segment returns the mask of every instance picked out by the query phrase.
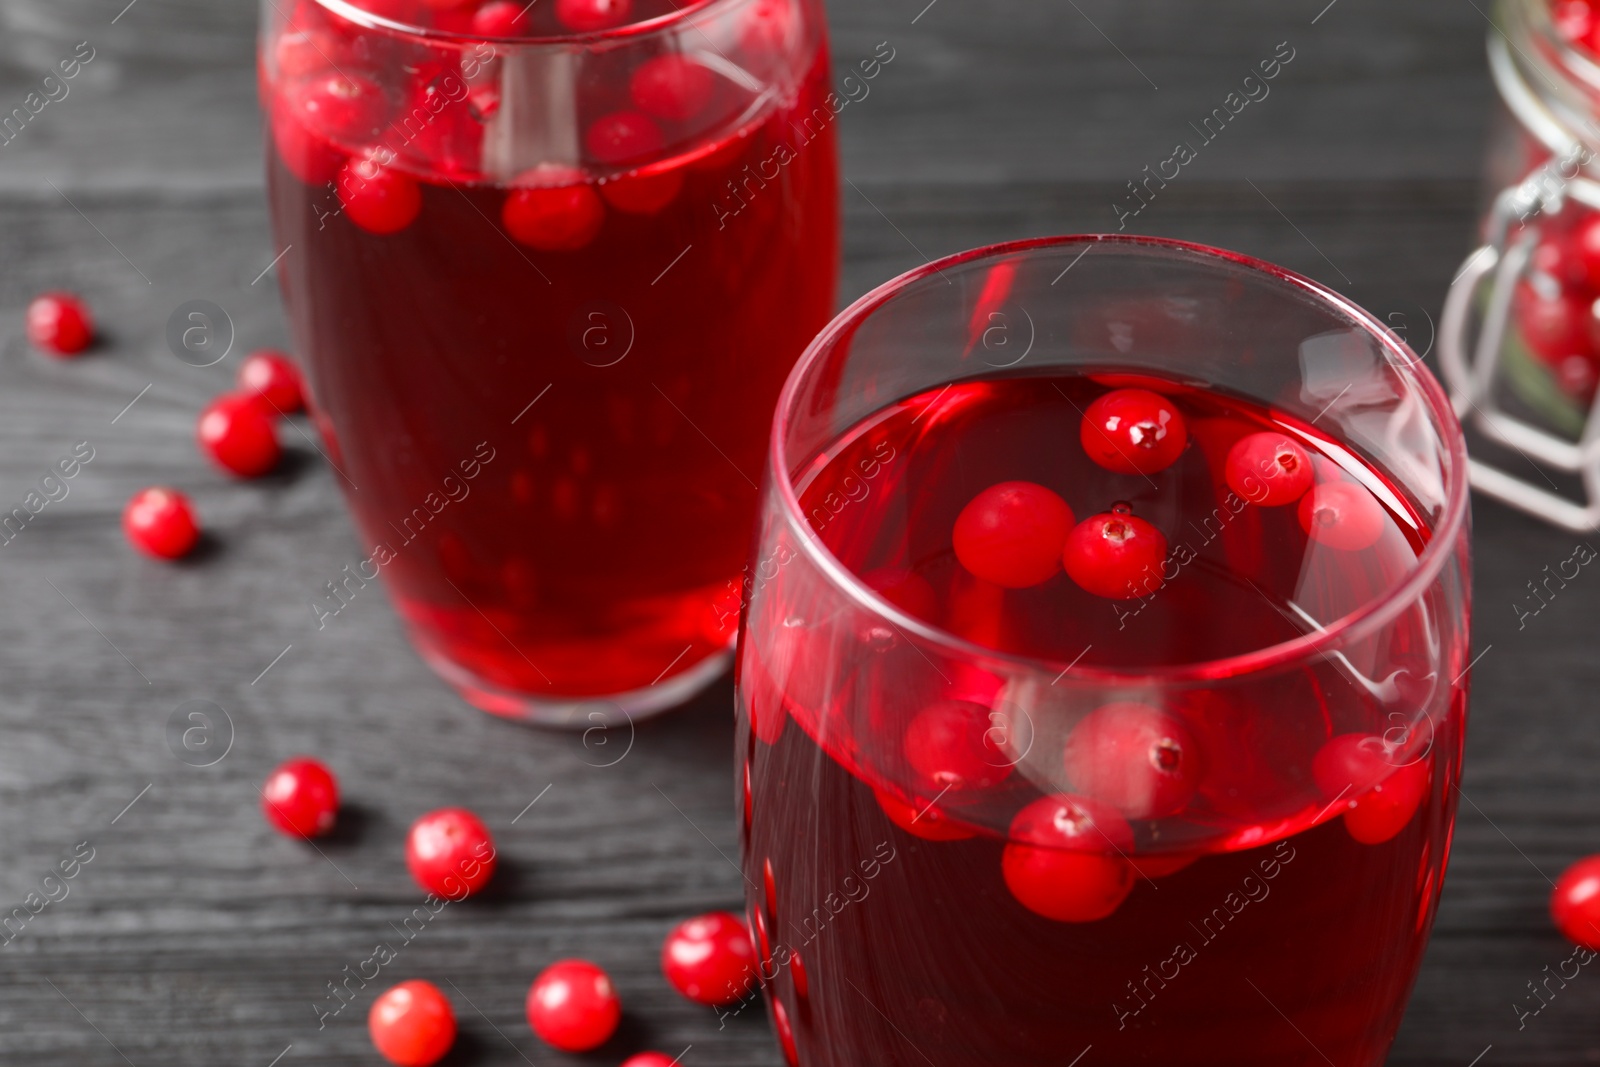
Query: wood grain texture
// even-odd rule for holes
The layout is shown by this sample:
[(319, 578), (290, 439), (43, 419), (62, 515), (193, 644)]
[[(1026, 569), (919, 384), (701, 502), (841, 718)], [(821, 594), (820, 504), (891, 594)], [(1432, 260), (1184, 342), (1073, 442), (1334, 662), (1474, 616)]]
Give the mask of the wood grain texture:
[[(452, 802), (477, 808), (498, 832), (507, 867), (486, 899), (449, 907), (406, 947), (384, 980), (423, 975), (456, 983), (465, 1029), (457, 1064), (612, 1063), (637, 1047), (684, 1050), (688, 1067), (779, 1064), (759, 1008), (719, 1025), (669, 992), (655, 968), (660, 938), (677, 917), (737, 902), (727, 684), (629, 739), (540, 734), (468, 710), (419, 664), (376, 588), (318, 632), (307, 600), (358, 551), (329, 470), (298, 434), (284, 474), (241, 488), (204, 469), (190, 442), (195, 411), (230, 379), (235, 361), (192, 369), (166, 350), (163, 324), (182, 300), (208, 298), (227, 309), (242, 348), (284, 341), (264, 223), (251, 64), (252, 4), (140, 0), (113, 24), (121, 0), (9, 0), (0, 10), (0, 105), (20, 95), (78, 39), (100, 50), (74, 91), (0, 152), (0, 505), (7, 509), (78, 440), (96, 452), (70, 491), (0, 550), (0, 906), (18, 906), (78, 841), (96, 849), (64, 900), (47, 906), (0, 954), (0, 1064), (270, 1064), (373, 1063), (363, 1025), (371, 988), (319, 1031), (315, 1004), (418, 904), (400, 857), (404, 828), (418, 812)], [(1110, 227), (1119, 190), (1284, 39), (1298, 50), (1268, 98), (1252, 107), (1129, 227), (1237, 248), (1306, 271), (1404, 326), (1419, 346), (1474, 230), (1482, 124), (1490, 97), (1481, 54), (1485, 22), (1471, 3), (1363, 0), (1081, 3), (870, 0), (834, 6), (834, 53), (841, 67), (888, 39), (898, 58), (841, 120), (847, 169), (845, 299), (927, 258), (1010, 237)], [(1512, 605), (1543, 566), (1569, 556), (1574, 539), (1487, 503), (1477, 507), (1477, 649), (1463, 809), (1436, 933), (1392, 1062), (1419, 1067), (1514, 1064), (1569, 1064), (1600, 1059), (1600, 979), (1585, 973), (1521, 1031), (1511, 1005), (1569, 952), (1543, 915), (1549, 880), (1572, 858), (1600, 848), (1600, 735), (1586, 720), (1600, 678), (1594, 590), (1582, 579), (1521, 630)], [(521, 1018), (525, 986), (542, 964), (565, 953), (589, 955), (613, 971), (629, 1009), (625, 1033), (597, 1060), (558, 1057), (533, 1040)], [(276, 760), (314, 751), (336, 764), (349, 800), (343, 829), (321, 854), (275, 837), (257, 814), (256, 786)], [(170, 568), (133, 558), (116, 529), (121, 502), (152, 481), (190, 490), (216, 537), (198, 561)], [(39, 359), (21, 342), (20, 311), (33, 292), (61, 285), (88, 293), (106, 325), (104, 345), (70, 366)], [(188, 700), (214, 701), (232, 718), (232, 748), (211, 768), (185, 766), (167, 748), (167, 720)]]

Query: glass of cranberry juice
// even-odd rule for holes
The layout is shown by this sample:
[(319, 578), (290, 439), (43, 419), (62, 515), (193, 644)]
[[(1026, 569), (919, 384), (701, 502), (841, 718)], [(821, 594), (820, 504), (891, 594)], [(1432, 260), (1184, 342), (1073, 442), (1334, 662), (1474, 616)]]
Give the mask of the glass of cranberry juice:
[(283, 296), (311, 384), (315, 425), (358, 523), (360, 557), (312, 596), (318, 627), (328, 627), (380, 573), (421, 655), (472, 703), (498, 713), (553, 724), (621, 721), (678, 704), (724, 670), (744, 595), (743, 576), (770, 413), (791, 363), (831, 314), (837, 268), (837, 159), (820, 0), (545, 0), (264, 0), (259, 74), (267, 124), (269, 190)]
[(1382, 1062), (1399, 1022), (1435, 914), (1454, 816), (1468, 672), (1468, 524), (1465, 450), (1449, 404), (1414, 354), (1370, 316), (1312, 281), (1233, 253), (1144, 237), (1067, 237), (1000, 246), (933, 263), (866, 295), (820, 335), (787, 382), (772, 439), (751, 598), (736, 668), (742, 858), (759, 961), (746, 985), (763, 988), (787, 1062), (807, 1067), (1121, 1064), (1370, 1066)]

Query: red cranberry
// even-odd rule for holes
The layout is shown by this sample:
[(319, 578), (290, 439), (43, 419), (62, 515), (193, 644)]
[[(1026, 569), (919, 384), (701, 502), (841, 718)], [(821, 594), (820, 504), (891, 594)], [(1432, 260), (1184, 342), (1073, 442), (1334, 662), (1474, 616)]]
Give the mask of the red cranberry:
[(918, 800), (914, 803), (908, 803), (885, 791), (873, 790), (878, 804), (892, 823), (903, 831), (922, 839), (932, 841), (952, 841), (975, 837), (975, 832), (956, 822), (927, 800)]
[(527, 5), (509, 0), (492, 0), (473, 15), (472, 30), (475, 35), (492, 38), (516, 38), (527, 34), (531, 24), (525, 9)]
[(422, 205), (421, 189), (415, 180), (391, 166), (380, 164), (375, 157), (350, 159), (341, 169), (337, 185), (338, 194), (346, 215), (357, 227), (377, 235), (394, 234), (408, 227), (420, 212)]
[(683, 187), (685, 178), (682, 168), (675, 167), (660, 172), (628, 174), (605, 181), (599, 186), (600, 193), (611, 206), (630, 214), (645, 215), (656, 214), (674, 200)]
[(1553, 369), (1557, 385), (1565, 394), (1586, 404), (1593, 398), (1597, 385), (1600, 381), (1600, 364), (1595, 356), (1585, 353), (1564, 357)]
[(632, 0), (556, 0), (555, 13), (561, 24), (570, 30), (582, 33), (596, 32), (614, 28), (628, 22), (632, 13)]
[(755, 962), (755, 952), (748, 929), (742, 919), (730, 912), (714, 912), (687, 920), (674, 928), (664, 942), (661, 958), (663, 972), (670, 984), (689, 1000), (715, 1007), (725, 1006), (741, 1000), (749, 993)]
[(430, 65), (420, 71), (409, 100), (408, 114), (418, 114), (418, 108), (432, 117), (401, 150), (406, 161), (454, 182), (477, 182), (482, 176), (482, 121), (474, 116), (470, 89), (464, 99), (446, 88), (454, 85), (457, 72), (453, 67)]
[(274, 49), (277, 77), (287, 82), (297, 82), (306, 77), (326, 71), (340, 53), (339, 38), (327, 30), (314, 28), (303, 28), (284, 33), (280, 36)]
[(1123, 388), (1105, 394), (1089, 405), (1080, 428), (1080, 440), (1087, 454), (1103, 468), (1118, 473), (1147, 475), (1162, 470), (1176, 461), (1187, 443), (1186, 423), (1175, 405), (1165, 397), (1145, 389)]
[(775, 873), (771, 859), (767, 856), (763, 863), (763, 878), (765, 898), (765, 904), (768, 911), (776, 914), (777, 908), (777, 897)]
[(1039, 798), (1022, 809), (1013, 819), (1001, 862), (1004, 879), (1013, 896), (1028, 909), (1051, 920), (1066, 922), (1091, 922), (1111, 915), (1133, 889), (1135, 874), (1131, 864), (1119, 854), (1133, 849), (1133, 831), (1114, 809), (1087, 798), (1061, 794)]
[(1553, 364), (1568, 355), (1588, 350), (1588, 330), (1589, 302), (1572, 293), (1562, 292), (1552, 296), (1542, 295), (1526, 282), (1520, 282), (1514, 294), (1514, 307), (1517, 323), (1522, 339), (1533, 354), (1544, 362)]
[(1064, 769), (1075, 790), (1111, 805), (1131, 819), (1159, 818), (1181, 812), (1197, 789), (1202, 771), (1200, 746), (1182, 721), (1148, 705), (1131, 702), (1120, 702), (1103, 705), (1076, 724), (1069, 736), (1064, 749)]
[(1058, 572), (1062, 550), (1075, 520), (1069, 505), (1057, 494), (1043, 486), (1024, 481), (1010, 481), (989, 487), (967, 504), (957, 518), (952, 535), (954, 551), (961, 564), (976, 577), (1007, 588), (1022, 588), (1043, 583)]
[(622, 1016), (620, 999), (608, 975), (595, 964), (583, 960), (569, 959), (552, 964), (535, 979), (528, 993), (526, 1004), (527, 1018), (534, 1032), (552, 1046), (567, 1052), (584, 1052), (599, 1047), (612, 1036)]
[(665, 139), (653, 120), (640, 111), (618, 111), (599, 117), (589, 128), (585, 136), (585, 148), (589, 157), (603, 164), (616, 165), (641, 162), (660, 153), (665, 145)]
[(1372, 547), (1381, 537), (1389, 520), (1382, 507), (1369, 490), (1358, 484), (1340, 481), (1317, 485), (1301, 499), (1298, 512), (1300, 525), (1315, 542), (1334, 548), (1347, 551), (1359, 551)]
[(170, 488), (154, 487), (142, 490), (134, 495), (125, 506), (122, 519), (125, 536), (134, 546), (149, 555), (161, 559), (178, 559), (188, 554), (198, 540), (199, 530), (189, 501), (184, 494)]
[(789, 960), (789, 968), (796, 995), (802, 1002), (808, 998), (809, 988), (808, 976), (799, 953), (792, 951)]
[(299, 411), (304, 407), (303, 386), (298, 368), (285, 354), (272, 350), (260, 350), (250, 355), (241, 363), (237, 376), (236, 384), (240, 393), (262, 399), (272, 411), (285, 414)]
[(333, 828), (338, 807), (338, 789), (336, 779), (323, 763), (308, 757), (298, 757), (284, 762), (271, 773), (262, 788), (263, 810), (270, 822), (285, 835), (307, 838), (322, 836)]
[(1551, 16), (1560, 35), (1570, 43), (1588, 46), (1592, 35), (1597, 27), (1596, 13), (1591, 0), (1557, 0), (1552, 6)]
[(297, 114), (285, 96), (275, 97), (271, 112), (271, 124), (274, 143), (279, 157), (287, 169), (302, 182), (310, 186), (322, 187), (337, 176), (347, 157), (344, 152), (320, 134), (311, 130)]
[(774, 1029), (779, 1040), (781, 1049), (788, 1067), (798, 1067), (798, 1053), (794, 1034), (787, 1010), (779, 999), (774, 997), (771, 1002)]
[(1243, 499), (1261, 506), (1281, 506), (1295, 502), (1309, 490), (1314, 480), (1314, 471), (1309, 454), (1288, 436), (1275, 432), (1259, 432), (1242, 437), (1230, 449), (1225, 466), (1225, 478), (1230, 488)]
[(507, 232), (518, 242), (543, 251), (575, 251), (589, 244), (599, 232), (605, 220), (605, 207), (600, 197), (578, 169), (554, 164), (543, 164), (518, 176), (502, 208), (502, 222)]
[(332, 139), (346, 143), (359, 142), (371, 137), (380, 129), (387, 110), (387, 101), (381, 87), (370, 79), (327, 70), (290, 85), (287, 91), (290, 106), (306, 125)]
[(634, 1055), (623, 1061), (621, 1067), (677, 1067), (677, 1062), (675, 1058), (656, 1051), (645, 1051)]
[(372, 1043), (384, 1058), (398, 1067), (431, 1067), (449, 1052), (455, 1041), (457, 1024), (450, 1002), (438, 988), (430, 982), (413, 979), (388, 989), (375, 1000), (369, 1012), (368, 1025)]
[(1081, 587), (1094, 595), (1115, 599), (1137, 598), (1152, 594), (1163, 585), (1162, 567), (1168, 547), (1165, 536), (1149, 523), (1132, 515), (1128, 504), (1118, 503), (1111, 511), (1088, 518), (1071, 531), (1061, 556), (1067, 574)]
[(788, 0), (758, 0), (745, 11), (738, 32), (740, 47), (758, 60), (769, 63), (779, 57), (789, 39), (794, 22), (794, 17)]
[(680, 122), (690, 120), (710, 103), (716, 81), (710, 70), (692, 58), (677, 53), (658, 57), (641, 64), (634, 72), (630, 81), (630, 97), (637, 107), (655, 117)]
[(1333, 737), (1321, 747), (1311, 762), (1313, 779), (1330, 803), (1337, 801), (1344, 806), (1345, 825), (1353, 838), (1365, 844), (1379, 844), (1392, 838), (1408, 825), (1426, 793), (1429, 765), (1424, 759), (1395, 766), (1400, 755), (1378, 735), (1351, 733)]
[(90, 311), (82, 299), (71, 293), (57, 291), (45, 293), (37, 297), (29, 304), (26, 314), (26, 330), (30, 341), (37, 347), (55, 356), (71, 356), (83, 352), (93, 340), (94, 326)]
[(1562, 287), (1587, 285), (1587, 272), (1584, 264), (1566, 235), (1547, 235), (1541, 239), (1535, 248), (1530, 261), (1532, 269), (1546, 276), (1550, 283)]
[(1591, 856), (1579, 860), (1568, 868), (1555, 883), (1550, 900), (1550, 911), (1555, 924), (1563, 935), (1578, 945), (1594, 950), (1600, 950), (1600, 856)]
[(441, 897), (458, 900), (481, 890), (491, 879), (496, 867), (497, 855), (490, 832), (476, 815), (464, 809), (445, 808), (424, 815), (413, 824), (409, 832), (406, 849), (407, 866), (416, 882), (424, 889)]
[(201, 449), (223, 470), (240, 477), (254, 477), (267, 473), (277, 465), (281, 451), (273, 421), (256, 398), (240, 394), (225, 394), (214, 401), (202, 413), (198, 422), (197, 435)]
[(903, 746), (907, 761), (926, 785), (935, 791), (986, 788), (1002, 781), (1010, 774), (1011, 766), (992, 740), (992, 726), (987, 707), (962, 700), (948, 700), (925, 708), (913, 717), (905, 732)]
[(1591, 289), (1600, 289), (1600, 213), (1588, 213), (1574, 230), (1570, 237), (1572, 252), (1578, 262)]

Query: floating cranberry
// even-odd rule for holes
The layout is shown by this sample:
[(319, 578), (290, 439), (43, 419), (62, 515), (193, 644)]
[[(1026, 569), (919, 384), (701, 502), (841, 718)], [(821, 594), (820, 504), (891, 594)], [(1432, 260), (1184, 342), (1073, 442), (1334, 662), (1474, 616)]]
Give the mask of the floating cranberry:
[(685, 177), (682, 169), (675, 167), (654, 173), (637, 173), (610, 179), (599, 185), (599, 192), (611, 206), (630, 214), (645, 215), (656, 214), (673, 201), (684, 186)]
[(680, 122), (690, 120), (709, 104), (715, 88), (715, 79), (711, 71), (691, 57), (678, 54), (659, 56), (642, 64), (632, 74), (629, 88), (631, 100), (638, 108), (655, 117)]
[(589, 1051), (605, 1043), (615, 1031), (622, 1015), (620, 999), (606, 971), (585, 960), (569, 959), (552, 964), (535, 979), (527, 995), (526, 1012), (530, 1026), (537, 1035), (556, 1048), (569, 1052)]
[(525, 9), (529, 6), (510, 0), (492, 0), (473, 15), (472, 30), (475, 35), (492, 38), (516, 38), (527, 34), (531, 24)]
[(893, 824), (911, 835), (930, 841), (954, 841), (975, 837), (975, 832), (956, 822), (939, 810), (931, 801), (918, 800), (914, 803), (906, 803), (886, 791), (874, 789), (874, 794), (879, 806)]
[(280, 460), (281, 450), (273, 421), (255, 397), (235, 393), (222, 395), (202, 412), (197, 425), (197, 436), (200, 447), (221, 469), (240, 477), (256, 477), (271, 471)]
[(1570, 354), (1587, 351), (1589, 304), (1580, 297), (1566, 292), (1544, 296), (1524, 281), (1518, 285), (1514, 297), (1514, 308), (1521, 337), (1531, 352), (1544, 362), (1553, 364)]
[(298, 757), (284, 762), (271, 773), (262, 788), (263, 811), (273, 826), (287, 835), (304, 838), (322, 836), (333, 828), (339, 803), (336, 779), (323, 763), (308, 757)]
[(757, 59), (769, 63), (779, 57), (789, 40), (795, 21), (789, 0), (756, 0), (744, 13), (739, 27), (738, 36), (740, 47)]
[(582, 33), (602, 31), (620, 26), (629, 21), (632, 13), (632, 0), (556, 0), (555, 13), (561, 24), (570, 30)]
[(415, 180), (391, 166), (382, 164), (373, 156), (349, 160), (341, 169), (337, 185), (338, 194), (346, 215), (354, 224), (372, 234), (388, 236), (407, 228), (419, 214), (422, 206), (421, 188)]
[(1389, 520), (1381, 505), (1366, 487), (1350, 482), (1328, 482), (1316, 486), (1301, 499), (1298, 512), (1300, 525), (1314, 541), (1332, 548), (1348, 551), (1359, 551), (1372, 547), (1380, 539)]
[(1039, 798), (1022, 809), (1013, 819), (1002, 859), (1002, 875), (1012, 895), (1032, 912), (1060, 922), (1091, 922), (1111, 915), (1134, 888), (1135, 871), (1122, 855), (1133, 848), (1132, 829), (1114, 809), (1089, 798), (1060, 794)]
[(335, 71), (318, 73), (293, 84), (287, 89), (287, 99), (298, 118), (312, 129), (331, 139), (348, 143), (358, 143), (371, 137), (381, 128), (387, 109), (387, 100), (381, 87), (372, 80)]
[(922, 784), (936, 791), (987, 788), (1004, 780), (1013, 768), (994, 743), (989, 708), (963, 700), (949, 700), (937, 703), (918, 712), (907, 726), (903, 741), (906, 760), (922, 779)]
[(618, 111), (599, 117), (588, 129), (584, 142), (586, 151), (591, 158), (605, 165), (618, 165), (642, 162), (660, 153), (665, 145), (665, 139), (653, 120), (640, 111)]
[(1100, 466), (1116, 473), (1149, 475), (1170, 466), (1184, 450), (1187, 440), (1186, 421), (1172, 402), (1159, 394), (1139, 388), (1123, 388), (1104, 394), (1089, 406), (1080, 427), (1080, 439), (1085, 452)]
[(779, 999), (774, 997), (771, 1002), (774, 1029), (778, 1037), (781, 1049), (788, 1067), (798, 1067), (798, 1053), (794, 1034), (787, 1010)]
[(1151, 524), (1133, 515), (1127, 503), (1117, 503), (1111, 511), (1088, 518), (1072, 530), (1063, 549), (1062, 561), (1067, 574), (1081, 587), (1094, 595), (1115, 599), (1127, 599), (1148, 596), (1160, 588), (1164, 582), (1162, 567), (1168, 548), (1166, 537)]
[(449, 1052), (455, 1041), (457, 1024), (450, 1002), (436, 986), (424, 980), (409, 980), (387, 990), (374, 1001), (368, 1016), (369, 1033), (374, 1046), (383, 1057), (398, 1067), (431, 1067)]
[(1314, 471), (1309, 454), (1287, 435), (1275, 432), (1259, 432), (1240, 438), (1230, 450), (1225, 465), (1225, 478), (1230, 488), (1242, 498), (1260, 506), (1281, 506), (1295, 502), (1309, 490), (1314, 480)]
[(713, 912), (684, 921), (670, 931), (663, 945), (660, 965), (667, 980), (682, 995), (695, 1002), (715, 1007), (730, 1005), (743, 999), (753, 988), (755, 953), (749, 930), (741, 918), (729, 912)]
[(125, 506), (122, 518), (123, 531), (129, 542), (148, 555), (162, 559), (178, 559), (188, 554), (197, 542), (200, 532), (187, 496), (175, 490), (162, 487), (153, 487), (138, 491)]
[(278, 351), (267, 349), (252, 353), (241, 364), (235, 381), (240, 393), (262, 399), (272, 411), (284, 414), (300, 411), (304, 406), (303, 384), (298, 368), (287, 356)]
[(507, 232), (518, 242), (543, 251), (575, 251), (589, 244), (599, 232), (605, 220), (605, 205), (579, 169), (553, 164), (543, 164), (519, 175), (502, 208), (502, 222)]
[(1147, 705), (1133, 702), (1116, 702), (1099, 707), (1074, 726), (1064, 748), (1064, 770), (1076, 791), (1113, 806), (1130, 819), (1160, 818), (1182, 810), (1196, 791), (1202, 774), (1201, 752), (1198, 743), (1182, 720)]
[(413, 824), (408, 835), (406, 849), (407, 866), (416, 882), (427, 891), (451, 900), (459, 900), (482, 889), (492, 877), (497, 863), (497, 854), (489, 831), (478, 817), (464, 808), (444, 808), (424, 815)]
[(76, 355), (85, 350), (93, 340), (94, 328), (92, 316), (85, 302), (75, 294), (59, 291), (43, 293), (30, 302), (26, 314), (26, 330), (29, 340), (37, 347), (53, 355), (64, 357)]
[(958, 560), (973, 576), (1007, 588), (1022, 588), (1042, 583), (1055, 575), (1060, 567), (1061, 550), (1073, 528), (1074, 515), (1063, 498), (1044, 486), (1024, 481), (1009, 481), (992, 486), (975, 496), (958, 515), (952, 534), (953, 547)]
[(1555, 883), (1550, 899), (1550, 913), (1560, 932), (1572, 942), (1592, 950), (1600, 950), (1600, 856), (1591, 856), (1579, 860), (1568, 868)]
[(274, 98), (271, 115), (272, 133), (278, 156), (289, 171), (303, 183), (313, 186), (324, 186), (336, 177), (347, 158), (345, 153), (325, 137), (309, 128), (283, 96)]
[(1392, 838), (1408, 825), (1426, 793), (1429, 765), (1425, 759), (1404, 760), (1398, 750), (1376, 735), (1353, 733), (1333, 737), (1320, 748), (1312, 762), (1312, 778), (1329, 802), (1343, 804), (1346, 827), (1353, 838), (1365, 844), (1379, 844)]
[(274, 49), (277, 77), (287, 82), (297, 82), (301, 79), (328, 70), (340, 53), (339, 40), (333, 33), (323, 29), (305, 28), (287, 32), (280, 36)]

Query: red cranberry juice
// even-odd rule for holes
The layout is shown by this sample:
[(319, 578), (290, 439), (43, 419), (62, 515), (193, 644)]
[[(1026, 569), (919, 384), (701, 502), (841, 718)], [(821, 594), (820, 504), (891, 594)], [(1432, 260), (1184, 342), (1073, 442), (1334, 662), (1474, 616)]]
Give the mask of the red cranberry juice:
[[(380, 170), (326, 142), (296, 125), (305, 79), (269, 87), (269, 180), (283, 291), (313, 389), (315, 418), (370, 553), (360, 572), (380, 571), (423, 654), (463, 688), (555, 697), (628, 693), (678, 673), (727, 648), (737, 627), (740, 571), (756, 509), (758, 477), (774, 400), (793, 361), (831, 313), (837, 270), (836, 147), (826, 105), (828, 63), (823, 49), (795, 95), (775, 103), (734, 134), (650, 163), (634, 177), (598, 182), (571, 167), (534, 168), (531, 194), (488, 181), (475, 169), (488, 101), (444, 99), (420, 135), (392, 125), (405, 150)], [(417, 74), (423, 97), (460, 84), (434, 70)], [(438, 146), (432, 171), (412, 166), (417, 151)], [(639, 133), (620, 121), (617, 138)]]
[[(753, 604), (740, 664), (743, 854), (766, 991), (784, 1052), (808, 1067), (1086, 1064), (1369, 1065), (1383, 1062), (1425, 947), (1448, 850), (1464, 699), (1460, 678), (1406, 704), (1410, 681), (1426, 674), (1424, 625), (1408, 615), (1386, 633), (1391, 702), (1348, 680), (1370, 665), (1329, 660), (1232, 682), (1225, 671), (1190, 688), (1163, 689), (1167, 706), (1151, 709), (1144, 693), (1100, 693), (1063, 739), (1038, 710), (1072, 712), (1059, 687), (1000, 685), (985, 671), (914, 651), (883, 667), (872, 655), (907, 639), (903, 624), (865, 625), (837, 642), (806, 636), (820, 597), (807, 562), (786, 548)], [(1241, 656), (1302, 635), (1372, 601), (1413, 569), (1430, 533), (1393, 482), (1346, 447), (1252, 403), (1158, 379), (1103, 374), (1092, 377), (1021, 377), (962, 383), (906, 400), (865, 421), (796, 476), (810, 527), (841, 562), (908, 616), (1007, 654), (1130, 673)], [(1128, 569), (1122, 596), (1095, 595), (1078, 583), (1070, 539), (1050, 576), (1010, 588), (973, 575), (988, 565), (959, 544), (964, 512), (992, 486), (1023, 480), (1068, 503), (1075, 538), (1100, 515), (1142, 519), (1166, 538), (1155, 566)], [(1079, 429), (1101, 400), (1131, 385), (1158, 391), (1186, 426), (1186, 444), (1159, 471), (1106, 470)], [(1314, 470), (1297, 492), (1338, 484), (1304, 510), (1241, 476), (1242, 441), (1288, 438)], [(1070, 839), (1074, 819), (1094, 822), (1098, 839), (1087, 853), (1021, 846)], [(1027, 753), (1008, 743), (1018, 703), (1035, 708)], [(1042, 837), (1028, 836), (1030, 811), (1057, 819)], [(1015, 544), (999, 563), (1015, 568), (1025, 554)]]

